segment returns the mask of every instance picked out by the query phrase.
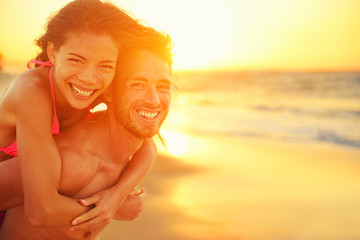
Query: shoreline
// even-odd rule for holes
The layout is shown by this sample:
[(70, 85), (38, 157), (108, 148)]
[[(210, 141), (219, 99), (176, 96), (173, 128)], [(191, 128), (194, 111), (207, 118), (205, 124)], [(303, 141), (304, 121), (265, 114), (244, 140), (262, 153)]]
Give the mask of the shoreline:
[(260, 141), (256, 139), (237, 137), (214, 137), (210, 138), (190, 137), (192, 146), (199, 151), (179, 159), (161, 155), (142, 185), (149, 192), (144, 209), (139, 218), (132, 222), (112, 222), (100, 236), (101, 239), (110, 240), (122, 237), (126, 239), (168, 239), (231, 240), (235, 239), (256, 240), (281, 239), (303, 240), (324, 239), (340, 240), (360, 238), (360, 230), (356, 227), (360, 220), (360, 174), (360, 149), (325, 143), (310, 144)]

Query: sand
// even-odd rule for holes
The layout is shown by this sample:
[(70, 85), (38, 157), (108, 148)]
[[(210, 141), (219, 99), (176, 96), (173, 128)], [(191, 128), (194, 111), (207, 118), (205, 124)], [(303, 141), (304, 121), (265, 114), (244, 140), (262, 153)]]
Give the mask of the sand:
[(325, 239), (338, 240), (360, 239), (360, 174), (360, 150), (327, 143), (301, 144), (233, 137), (189, 137), (188, 155), (177, 158), (161, 155), (142, 185), (149, 192), (146, 204), (140, 217), (133, 222), (112, 222), (101, 235), (101, 240), (124, 239), (251, 239), (281, 239), (304, 240)]
[[(142, 214), (135, 220), (130, 222), (112, 221), (100, 236), (102, 240), (135, 239), (161, 240), (169, 239), (230, 240), (234, 239), (253, 240), (360, 240), (360, 149), (325, 143), (290, 143), (271, 140), (240, 137), (186, 136), (187, 145), (184, 154), (173, 157), (162, 150), (151, 171), (141, 185), (147, 190), (148, 195)], [(9, 76), (1, 75), (0, 90), (9, 83)]]

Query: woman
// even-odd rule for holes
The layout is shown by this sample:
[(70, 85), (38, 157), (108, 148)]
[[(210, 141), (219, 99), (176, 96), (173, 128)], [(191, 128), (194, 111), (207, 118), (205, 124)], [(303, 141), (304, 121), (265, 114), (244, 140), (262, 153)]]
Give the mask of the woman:
[(49, 20), (45, 34), (36, 41), (41, 50), (35, 61), (36, 68), (25, 72), (15, 79), (1, 97), (0, 101), (0, 152), (0, 161), (4, 161), (12, 156), (18, 156), (24, 194), (24, 203), (25, 211), (31, 223), (36, 226), (48, 227), (69, 225), (71, 219), (63, 219), (57, 217), (59, 213), (66, 216), (74, 216), (82, 214), (85, 210), (92, 209), (87, 214), (71, 221), (73, 225), (92, 219), (90, 224), (98, 224), (113, 216), (121, 204), (126, 200), (130, 193), (147, 171), (155, 158), (156, 151), (155, 146), (151, 141), (147, 141), (134, 156), (131, 162), (131, 173), (123, 174), (129, 178), (120, 178), (118, 184), (112, 188), (80, 201), (85, 206), (96, 205), (94, 209), (81, 207), (77, 200), (63, 196), (58, 193), (61, 171), (61, 159), (56, 145), (53, 136), (64, 130), (78, 121), (83, 120), (89, 113), (87, 109), (90, 104), (107, 89), (113, 79), (118, 57), (123, 49), (130, 45), (136, 45), (136, 41), (146, 28), (138, 23), (114, 5), (96, 0), (75, 0), (64, 7)]

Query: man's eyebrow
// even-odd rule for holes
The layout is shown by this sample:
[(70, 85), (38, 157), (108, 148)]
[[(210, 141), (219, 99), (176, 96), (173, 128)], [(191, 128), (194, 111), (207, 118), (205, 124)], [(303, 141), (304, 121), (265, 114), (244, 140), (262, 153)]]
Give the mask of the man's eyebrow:
[(129, 80), (138, 81), (147, 81), (149, 80), (144, 77), (138, 76), (134, 76), (129, 78), (131, 79)]
[(168, 79), (160, 79), (159, 82), (164, 83), (172, 84), (172, 82)]
[(102, 61), (100, 62), (102, 63), (116, 63), (116, 60), (104, 60)]

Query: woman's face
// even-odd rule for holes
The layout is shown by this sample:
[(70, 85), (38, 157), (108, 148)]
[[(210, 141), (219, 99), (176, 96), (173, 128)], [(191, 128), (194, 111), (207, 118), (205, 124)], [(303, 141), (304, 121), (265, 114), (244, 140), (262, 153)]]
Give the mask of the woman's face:
[(107, 35), (97, 35), (86, 33), (72, 33), (67, 36), (67, 41), (56, 50), (54, 44), (49, 42), (48, 51), (49, 58), (53, 64), (53, 78), (55, 86), (56, 98), (57, 104), (62, 106), (69, 104), (76, 109), (83, 109), (87, 107), (100, 95), (108, 88), (114, 77), (116, 64), (119, 51), (115, 42)]

